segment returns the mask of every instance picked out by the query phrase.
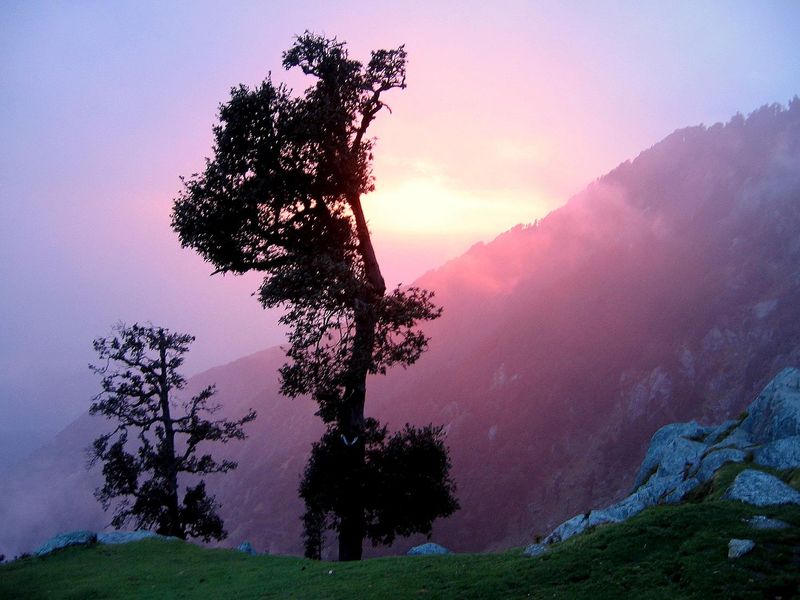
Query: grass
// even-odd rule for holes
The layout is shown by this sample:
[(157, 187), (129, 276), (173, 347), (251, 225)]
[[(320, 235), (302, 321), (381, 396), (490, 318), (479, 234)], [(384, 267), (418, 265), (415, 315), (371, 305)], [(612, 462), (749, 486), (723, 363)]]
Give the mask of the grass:
[[(640, 599), (693, 598), (797, 598), (800, 581), (800, 507), (757, 508), (736, 502), (709, 499), (704, 501), (650, 509), (622, 524), (603, 526), (561, 544), (539, 558), (522, 557), (521, 548), (498, 554), (453, 555), (437, 557), (393, 557), (368, 560), (358, 563), (328, 563), (283, 556), (250, 556), (231, 550), (208, 549), (176, 541), (149, 540), (118, 546), (99, 545), (66, 549), (44, 558), (29, 558), (0, 566), (0, 598), (51, 599), (178, 599), (211, 598), (252, 599), (469, 598), (561, 598), (594, 600), (633, 597)], [(758, 513), (789, 521), (794, 526), (784, 530), (753, 530), (743, 521)], [(727, 559), (727, 543), (733, 537), (755, 539), (757, 548), (738, 560)]]

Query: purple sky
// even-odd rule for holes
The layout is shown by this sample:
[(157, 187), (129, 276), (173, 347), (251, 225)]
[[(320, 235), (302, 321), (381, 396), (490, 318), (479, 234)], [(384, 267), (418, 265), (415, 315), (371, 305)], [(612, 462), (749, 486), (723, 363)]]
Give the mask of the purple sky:
[(91, 359), (91, 339), (106, 333), (115, 321), (148, 320), (198, 336), (186, 370), (197, 371), (282, 341), (273, 314), (265, 313), (250, 295), (258, 278), (208, 277), (212, 269), (189, 250), (181, 250), (168, 224), (171, 201), (179, 188), (178, 176), (197, 171), (208, 154), (216, 109), (233, 84), (257, 84), (268, 71), (302, 89), (303, 79), (282, 72), (279, 54), (306, 28), (347, 40), (354, 55), (365, 57), (370, 49), (406, 43), (410, 58), (408, 89), (388, 100), (394, 112), (375, 123), (377, 192), (364, 203), (389, 283), (406, 282), (515, 224), (538, 219), (593, 179), (681, 126), (720, 121), (770, 102), (786, 102), (800, 91), (800, 3), (794, 2), (225, 2), (39, 2), (6, 0), (0, 7), (0, 312), (0, 430), (58, 428), (88, 407), (86, 365)]

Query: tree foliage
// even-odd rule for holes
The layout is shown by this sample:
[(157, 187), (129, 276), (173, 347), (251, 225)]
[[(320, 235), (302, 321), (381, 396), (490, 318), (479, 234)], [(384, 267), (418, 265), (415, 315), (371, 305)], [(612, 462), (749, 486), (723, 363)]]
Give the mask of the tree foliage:
[(426, 426), (419, 429), (407, 424), (404, 429), (391, 435), (377, 420), (368, 418), (364, 428), (366, 456), (360, 471), (345, 470), (347, 446), (335, 430), (329, 430), (319, 442), (315, 443), (300, 486), (300, 493), (307, 507), (303, 518), (305, 554), (310, 558), (320, 559), (324, 529), (338, 530), (341, 524), (338, 516), (354, 498), (359, 498), (365, 509), (365, 534), (373, 544), (392, 544), (396, 537), (420, 533), (430, 535), (433, 522), (437, 517), (448, 516), (460, 507), (454, 497), (455, 485), (449, 473), (451, 466), (441, 427)]
[[(287, 355), (290, 361), (281, 369), (282, 393), (291, 397), (310, 395), (319, 405), (318, 414), (328, 426), (331, 439), (361, 440), (342, 447), (341, 472), (361, 473), (367, 456), (364, 444), (368, 431), (364, 413), (367, 375), (384, 372), (393, 365), (411, 366), (427, 348), (428, 339), (417, 327), (418, 322), (437, 318), (441, 313), (428, 290), (398, 287), (388, 293), (373, 248), (360, 198), (374, 188), (371, 166), (374, 140), (366, 136), (369, 126), (385, 105), (384, 93), (405, 87), (406, 49), (374, 50), (367, 65), (351, 58), (344, 43), (305, 32), (282, 57), (285, 69), (299, 68), (313, 83), (299, 96), (283, 85), (275, 85), (270, 77), (253, 89), (241, 85), (231, 90), (231, 99), (220, 107), (219, 124), (214, 127), (213, 158), (207, 159), (204, 171), (184, 181), (184, 189), (174, 203), (172, 224), (184, 246), (193, 247), (221, 273), (242, 273), (254, 270), (265, 274), (257, 296), (265, 307), (283, 307), (281, 323), (289, 327)], [(340, 558), (360, 558), (367, 510), (360, 498), (348, 496), (348, 502), (339, 502)]]
[[(216, 389), (210, 386), (180, 403), (175, 397), (175, 392), (185, 389), (186, 381), (179, 371), (194, 336), (174, 333), (162, 327), (118, 324), (114, 329), (114, 335), (94, 340), (93, 346), (100, 360), (99, 365), (90, 365), (90, 369), (102, 376), (102, 391), (93, 399), (90, 414), (100, 414), (117, 423), (114, 430), (95, 439), (90, 449), (91, 465), (101, 462), (105, 484), (94, 493), (106, 510), (115, 505), (112, 525), (118, 529), (131, 522), (137, 529), (146, 529), (181, 538), (222, 539), (226, 536), (215, 498), (207, 494), (203, 475), (226, 472), (237, 467), (234, 461), (216, 459), (206, 450), (208, 443), (245, 439), (243, 426), (255, 418), (253, 410), (237, 421), (209, 418), (221, 408), (211, 401)], [(184, 474), (195, 484), (187, 486), (181, 502), (179, 498), (179, 474)]]

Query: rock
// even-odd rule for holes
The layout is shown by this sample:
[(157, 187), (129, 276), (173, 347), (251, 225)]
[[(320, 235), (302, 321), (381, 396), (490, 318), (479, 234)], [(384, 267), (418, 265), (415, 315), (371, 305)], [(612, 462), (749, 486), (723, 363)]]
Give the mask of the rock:
[(785, 529), (791, 526), (787, 523), (777, 519), (773, 519), (763, 515), (756, 515), (746, 521), (751, 528), (758, 529)]
[(711, 479), (719, 468), (728, 463), (732, 463), (743, 462), (747, 457), (747, 453), (737, 448), (724, 448), (722, 449), (716, 449), (708, 452), (702, 460), (696, 474), (696, 478), (702, 483)]
[[(724, 464), (744, 462), (752, 455), (756, 463), (780, 469), (800, 467), (800, 369), (784, 369), (770, 382), (748, 408), (747, 416), (738, 420), (730, 420), (715, 427), (704, 427), (694, 421), (667, 425), (656, 431), (636, 476), (634, 492), (614, 505), (575, 516), (561, 524), (544, 539), (545, 544), (558, 543), (584, 532), (587, 528), (604, 524), (622, 522), (651, 506), (682, 502), (692, 490), (710, 479)], [(724, 497), (762, 506), (800, 502), (800, 493), (769, 474), (749, 468), (738, 475)]]
[(583, 532), (589, 525), (589, 521), (586, 515), (582, 514), (571, 518), (560, 525), (544, 539), (544, 543), (549, 545), (555, 543), (566, 540), (573, 536)]
[(745, 539), (730, 539), (728, 546), (728, 558), (735, 559), (747, 554), (755, 548), (755, 543), (753, 540)]
[(739, 420), (728, 420), (713, 429), (704, 441), (709, 445), (713, 445), (723, 441), (734, 429), (739, 424)]
[(742, 450), (746, 450), (753, 447), (757, 444), (752, 440), (747, 432), (738, 427), (730, 432), (716, 444), (712, 445), (710, 449), (713, 450), (727, 449), (734, 448)]
[(245, 553), (249, 555), (254, 556), (258, 554), (251, 545), (249, 541), (245, 541), (235, 548), (237, 549), (235, 550)]
[(538, 543), (534, 543), (525, 548), (523, 552), (524, 556), (532, 557), (536, 557), (541, 555), (548, 551), (548, 546), (544, 544)]
[(783, 504), (800, 504), (800, 493), (776, 477), (764, 472), (752, 469), (748, 469), (741, 472), (735, 479), (733, 483), (723, 497), (727, 499), (737, 500), (758, 506), (767, 506)]
[(757, 464), (781, 470), (786, 469), (791, 469), (800, 467), (800, 436), (793, 436), (773, 441), (758, 448), (754, 452), (754, 460)]
[(759, 444), (764, 444), (785, 438), (796, 436), (800, 436), (800, 370), (793, 368), (788, 368), (783, 370), (769, 383), (748, 408), (748, 415), (742, 423), (739, 428), (748, 434), (752, 440)]
[(438, 544), (429, 542), (424, 544), (413, 547), (406, 554), (410, 556), (423, 555), (439, 555), (450, 554), (449, 550)]
[(155, 532), (143, 530), (137, 530), (135, 531), (123, 531), (101, 532), (97, 533), (97, 542), (103, 544), (120, 544), (134, 542), (146, 539), (153, 538), (174, 540), (178, 538), (156, 534)]
[(65, 533), (62, 533), (50, 539), (34, 551), (34, 555), (42, 556), (59, 549), (77, 545), (83, 545), (93, 543), (97, 541), (97, 537), (95, 533), (87, 530), (82, 530)]
[[(713, 429), (701, 426), (694, 421), (687, 423), (675, 423), (664, 426), (655, 432), (651, 439), (650, 445), (635, 479), (634, 489), (639, 487), (660, 468), (666, 455), (676, 450), (684, 450), (691, 454), (697, 449), (705, 449), (705, 445), (697, 442), (706, 437)], [(697, 446), (691, 445), (683, 447), (680, 440), (699, 444)], [(670, 464), (665, 468), (671, 468), (673, 462), (670, 458)], [(680, 468), (684, 468), (681, 463)]]

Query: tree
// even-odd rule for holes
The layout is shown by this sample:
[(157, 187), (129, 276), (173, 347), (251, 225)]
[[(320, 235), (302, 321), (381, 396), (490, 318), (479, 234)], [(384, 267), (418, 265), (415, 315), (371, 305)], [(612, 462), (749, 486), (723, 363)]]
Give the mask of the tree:
[[(289, 397), (311, 395), (328, 430), (321, 443), (327, 448), (338, 442), (337, 471), (345, 477), (350, 490), (364, 490), (367, 459), (367, 437), (370, 427), (364, 415), (367, 374), (384, 374), (391, 365), (412, 365), (427, 347), (428, 339), (417, 327), (417, 322), (437, 318), (442, 311), (432, 303), (432, 292), (414, 287), (387, 290), (374, 250), (360, 198), (374, 188), (371, 167), (374, 140), (367, 137), (368, 128), (385, 105), (383, 97), (389, 90), (405, 88), (406, 49), (375, 50), (366, 66), (350, 58), (344, 43), (305, 32), (282, 57), (285, 69), (299, 67), (314, 83), (298, 97), (283, 85), (274, 85), (270, 77), (252, 90), (243, 85), (232, 89), (230, 101), (220, 106), (220, 124), (214, 127), (214, 157), (206, 161), (205, 170), (184, 181), (184, 189), (174, 203), (172, 223), (184, 247), (194, 248), (220, 272), (239, 274), (255, 270), (266, 275), (258, 293), (262, 305), (286, 309), (279, 322), (289, 326), (288, 363), (281, 368), (282, 392)], [(363, 494), (348, 491), (337, 502), (332, 521), (312, 514), (305, 520), (338, 530), (340, 560), (360, 559), (367, 528), (367, 503)], [(446, 469), (439, 484), (451, 495), (455, 487)], [(457, 505), (453, 499), (450, 509), (428, 514), (428, 521), (450, 514)]]
[[(253, 410), (237, 421), (209, 419), (221, 406), (210, 402), (215, 393), (214, 386), (205, 387), (199, 394), (179, 403), (174, 393), (185, 388), (186, 380), (178, 371), (194, 337), (188, 334), (174, 333), (162, 327), (118, 324), (114, 329), (114, 336), (95, 339), (93, 345), (101, 362), (100, 366), (90, 365), (90, 369), (102, 376), (102, 390), (93, 400), (89, 413), (102, 415), (118, 423), (113, 432), (98, 437), (90, 448), (91, 466), (101, 461), (105, 483), (94, 492), (106, 511), (117, 500), (112, 525), (118, 529), (131, 521), (137, 529), (154, 529), (157, 533), (181, 538), (194, 537), (207, 541), (226, 537), (215, 498), (207, 494), (202, 475), (227, 472), (237, 467), (236, 463), (228, 460), (217, 461), (208, 453), (197, 453), (210, 442), (226, 443), (233, 439), (245, 439), (243, 426), (257, 416)], [(183, 500), (179, 501), (179, 477), (183, 473), (195, 483), (186, 488)]]

